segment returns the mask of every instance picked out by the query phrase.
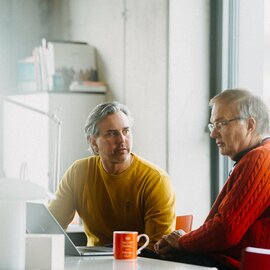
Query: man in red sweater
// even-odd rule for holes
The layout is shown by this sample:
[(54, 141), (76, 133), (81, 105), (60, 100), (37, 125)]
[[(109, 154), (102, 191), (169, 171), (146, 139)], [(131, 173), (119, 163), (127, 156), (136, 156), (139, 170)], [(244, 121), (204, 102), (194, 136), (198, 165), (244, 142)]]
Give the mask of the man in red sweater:
[(189, 233), (177, 231), (165, 236), (155, 244), (155, 252), (162, 258), (182, 262), (215, 267), (219, 269), (239, 269), (242, 250), (248, 246), (263, 248), (270, 248), (270, 147), (269, 128), (269, 112), (267, 106), (260, 98), (245, 90), (237, 89), (225, 90), (210, 100), (211, 114), (209, 128), (211, 137), (215, 140), (221, 154), (230, 157), (235, 163), (231, 172), (224, 186), (212, 207), (204, 223), (197, 229)]

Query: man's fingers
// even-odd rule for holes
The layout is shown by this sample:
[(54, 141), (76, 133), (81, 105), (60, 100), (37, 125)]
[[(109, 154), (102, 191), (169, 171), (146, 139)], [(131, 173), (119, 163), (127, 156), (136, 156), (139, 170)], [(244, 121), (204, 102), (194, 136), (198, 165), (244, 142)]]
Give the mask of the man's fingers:
[(180, 235), (175, 233), (171, 233), (171, 234), (164, 236), (163, 238), (172, 248), (177, 249), (179, 248), (178, 239), (179, 241)]
[(179, 233), (180, 232), (175, 231), (168, 235), (163, 235), (161, 240), (160, 240), (154, 245), (154, 249), (156, 253), (161, 255), (169, 252), (173, 249), (178, 249), (179, 247), (178, 241), (181, 236), (181, 234), (185, 234), (184, 231)]
[(161, 239), (154, 245), (154, 249), (156, 253), (158, 253), (160, 249), (169, 244), (162, 238), (163, 239)]

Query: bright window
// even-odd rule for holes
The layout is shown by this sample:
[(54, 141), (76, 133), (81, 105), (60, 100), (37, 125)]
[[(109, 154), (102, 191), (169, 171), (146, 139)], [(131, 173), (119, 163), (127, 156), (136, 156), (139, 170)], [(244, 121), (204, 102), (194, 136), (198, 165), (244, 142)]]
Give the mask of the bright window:
[(263, 95), (267, 98), (269, 105), (270, 103), (270, 1), (265, 0), (264, 3), (264, 65), (263, 84)]

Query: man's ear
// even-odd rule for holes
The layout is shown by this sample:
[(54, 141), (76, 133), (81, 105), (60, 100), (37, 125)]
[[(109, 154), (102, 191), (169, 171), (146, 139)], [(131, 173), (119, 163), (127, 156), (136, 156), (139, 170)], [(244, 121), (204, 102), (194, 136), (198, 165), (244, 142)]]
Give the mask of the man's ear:
[(91, 147), (95, 154), (98, 154), (99, 150), (96, 142), (96, 137), (92, 137), (90, 138), (89, 139), (89, 143)]
[(255, 131), (256, 129), (256, 120), (254, 118), (250, 117), (248, 120), (248, 124), (247, 122), (248, 126), (248, 130), (250, 133)]

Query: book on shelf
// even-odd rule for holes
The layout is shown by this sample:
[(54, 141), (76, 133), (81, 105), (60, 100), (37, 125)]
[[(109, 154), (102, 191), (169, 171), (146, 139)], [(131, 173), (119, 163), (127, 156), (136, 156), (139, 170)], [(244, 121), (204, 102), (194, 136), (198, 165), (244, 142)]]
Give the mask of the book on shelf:
[(33, 55), (35, 67), (35, 72), (38, 90), (48, 90), (49, 88), (48, 68), (48, 51), (45, 44), (43, 42), (42, 46), (35, 47), (33, 50)]

